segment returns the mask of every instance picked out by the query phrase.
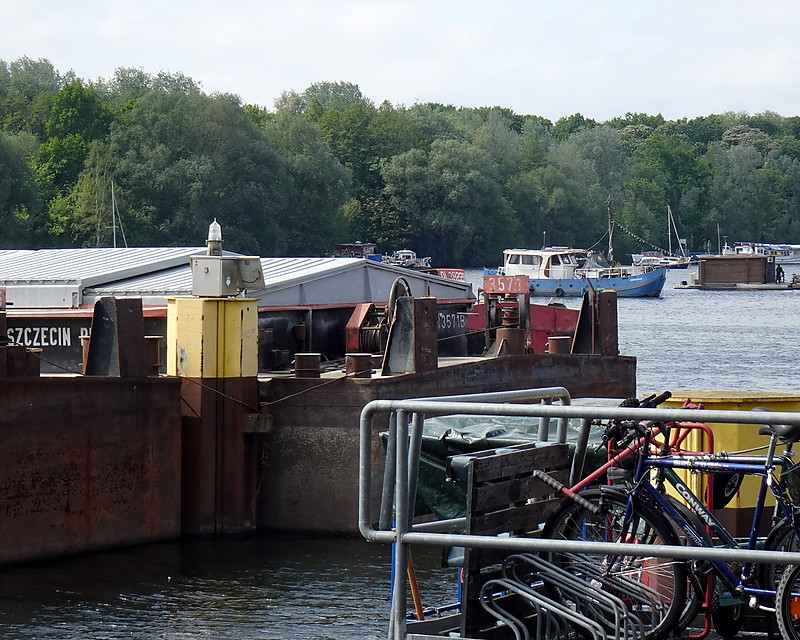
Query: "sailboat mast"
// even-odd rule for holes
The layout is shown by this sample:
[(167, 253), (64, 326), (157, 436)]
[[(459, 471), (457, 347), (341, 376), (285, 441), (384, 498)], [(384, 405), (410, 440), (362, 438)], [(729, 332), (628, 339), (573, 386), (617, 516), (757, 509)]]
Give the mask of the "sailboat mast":
[(111, 180), (112, 213), (112, 224), (113, 244), (114, 249), (117, 247), (116, 240), (116, 203), (114, 186), (114, 182)]
[(607, 206), (608, 222), (608, 260), (611, 265), (614, 261), (613, 248), (613, 223), (611, 215), (611, 210), (610, 206), (611, 200), (610, 194), (606, 202)]
[(668, 254), (673, 256), (671, 239), (672, 235), (672, 215), (670, 206), (668, 205), (667, 209), (668, 211), (667, 221), (668, 243)]

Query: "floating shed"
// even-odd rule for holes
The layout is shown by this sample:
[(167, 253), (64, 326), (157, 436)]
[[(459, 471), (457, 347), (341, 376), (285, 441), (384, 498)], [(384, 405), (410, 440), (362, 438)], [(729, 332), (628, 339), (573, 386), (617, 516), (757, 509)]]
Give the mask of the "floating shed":
[(800, 288), (800, 284), (794, 277), (789, 283), (776, 281), (776, 265), (775, 256), (770, 256), (751, 254), (729, 254), (731, 255), (705, 256), (699, 258), (697, 274), (693, 275), (691, 281), (685, 281), (675, 288), (717, 290), (734, 290), (739, 289), (752, 290), (787, 289)]

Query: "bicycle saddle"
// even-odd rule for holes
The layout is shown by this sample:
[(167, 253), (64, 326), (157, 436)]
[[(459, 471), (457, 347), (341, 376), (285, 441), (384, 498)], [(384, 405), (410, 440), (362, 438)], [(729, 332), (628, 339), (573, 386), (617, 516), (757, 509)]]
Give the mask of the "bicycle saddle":
[[(789, 443), (794, 443), (800, 441), (800, 425), (776, 424), (772, 425), (766, 424), (762, 424), (758, 430), (759, 435), (774, 435), (784, 442)], [(772, 410), (761, 407), (754, 407), (752, 411), (762, 411), (766, 412)]]

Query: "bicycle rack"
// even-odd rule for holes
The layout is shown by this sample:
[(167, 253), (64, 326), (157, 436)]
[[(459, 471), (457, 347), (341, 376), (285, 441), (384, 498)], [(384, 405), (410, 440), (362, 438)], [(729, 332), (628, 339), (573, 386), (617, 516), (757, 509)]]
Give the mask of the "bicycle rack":
[[(556, 442), (561, 442), (567, 419), (582, 419), (575, 457), (586, 450), (590, 421), (612, 419), (693, 422), (699, 417), (695, 409), (662, 409), (571, 405), (568, 393), (562, 387), (451, 397), (372, 401), (362, 409), (360, 431), (359, 528), (365, 539), (395, 545), (389, 640), (433, 640), (442, 636), (406, 633), (408, 545), (418, 544), (491, 550), (503, 557), (514, 557), (513, 562), (528, 562), (530, 575), (538, 579), (524, 582), (520, 572), (504, 562), (505, 575), (487, 580), (481, 591), (480, 605), (488, 616), (508, 627), (518, 640), (529, 639), (532, 627), (536, 638), (548, 638), (579, 626), (590, 638), (640, 638), (643, 623), (620, 606), (619, 599), (601, 589), (603, 579), (614, 592), (656, 607), (658, 596), (641, 583), (617, 575), (613, 585), (598, 566), (586, 561), (579, 565), (586, 580), (564, 573), (529, 554), (545, 551), (571, 554), (577, 564), (586, 554), (643, 555), (642, 545), (464, 534), (467, 517), (412, 524), (422, 428), (426, 414), (537, 417), (542, 418), (540, 440), (549, 440), (547, 420), (560, 420)], [(646, 556), (684, 560), (750, 561), (780, 564), (800, 564), (800, 553), (793, 552), (662, 545), (647, 545)], [(374, 524), (371, 484), (373, 477), (372, 463), (376, 450), (373, 446), (373, 421), (388, 415), (389, 433), (380, 514), (376, 528)], [(800, 414), (784, 412), (703, 410), (705, 423), (800, 424)], [(566, 609), (547, 595), (547, 587), (584, 593), (580, 610)], [(499, 594), (513, 593), (538, 616), (530, 628)], [(573, 481), (582, 461), (572, 462)], [(471, 640), (466, 634), (449, 636)], [(522, 402), (536, 402), (540, 404), (516, 404)]]
[[(659, 597), (654, 591), (643, 596), (642, 585), (634, 582), (626, 583), (616, 581), (612, 585), (607, 576), (601, 574), (600, 568), (589, 562), (582, 562), (583, 573), (591, 576), (593, 581), (587, 581), (533, 554), (513, 554), (506, 559), (503, 569), (503, 575), (517, 582), (532, 586), (534, 584), (561, 590), (572, 598), (576, 607), (575, 611), (569, 610), (576, 618), (566, 618), (579, 627), (592, 627), (587, 622), (599, 623), (611, 637), (621, 640), (642, 637), (644, 633), (644, 625), (636, 615), (632, 615), (624, 601), (619, 597), (597, 587), (612, 586), (615, 593), (624, 594), (627, 600), (635, 599), (657, 608)], [(528, 574), (523, 579), (518, 572), (523, 566)], [(572, 561), (578, 560), (580, 556), (571, 556)]]

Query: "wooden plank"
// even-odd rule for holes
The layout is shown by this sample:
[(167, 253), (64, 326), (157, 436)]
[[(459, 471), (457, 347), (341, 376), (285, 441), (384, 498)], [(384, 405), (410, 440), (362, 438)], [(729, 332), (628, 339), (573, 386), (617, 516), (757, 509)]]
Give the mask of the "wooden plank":
[(475, 484), (501, 478), (505, 478), (524, 473), (529, 473), (534, 469), (541, 469), (562, 468), (567, 464), (568, 450), (568, 445), (552, 443), (544, 445), (525, 445), (525, 448), (513, 449), (485, 457), (476, 457), (472, 463)]
[[(476, 487), (472, 496), (471, 507), (476, 512), (484, 512), (499, 507), (505, 507), (512, 503), (523, 503), (530, 499), (537, 500), (554, 494), (554, 490), (537, 478), (527, 475), (528, 476), (501, 481)], [(562, 469), (548, 473), (555, 479), (563, 483), (567, 481), (568, 475), (568, 469)]]
[(497, 535), (501, 533), (520, 533), (539, 529), (538, 525), (546, 520), (549, 515), (561, 502), (560, 497), (555, 499), (516, 506), (503, 510), (494, 511), (483, 514), (474, 515), (468, 519), (467, 533), (473, 535)]

